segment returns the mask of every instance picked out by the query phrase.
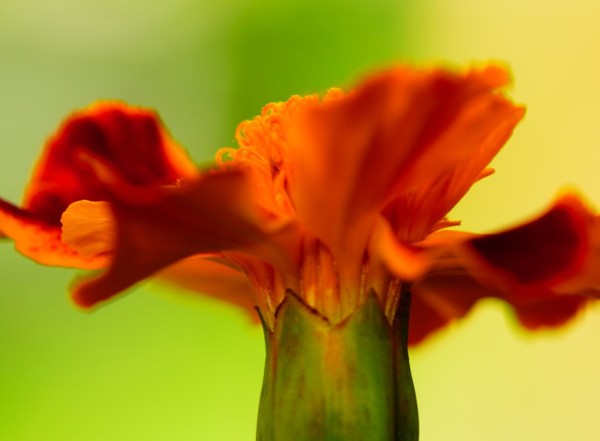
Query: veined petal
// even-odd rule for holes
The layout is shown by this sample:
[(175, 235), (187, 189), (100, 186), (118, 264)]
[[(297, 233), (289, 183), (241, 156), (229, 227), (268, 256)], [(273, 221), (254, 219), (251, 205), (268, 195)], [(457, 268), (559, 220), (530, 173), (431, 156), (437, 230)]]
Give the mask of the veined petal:
[(422, 239), (434, 229), (436, 225), (467, 192), (473, 184), (486, 175), (486, 167), (507, 141), (516, 125), (524, 115), (524, 109), (516, 106), (497, 94), (488, 93), (473, 98), (460, 109), (450, 127), (446, 128), (408, 168), (403, 178), (398, 180), (397, 188), (394, 192), (395, 197), (388, 205), (385, 211), (393, 225), (398, 236), (407, 242), (414, 242)]
[[(501, 68), (492, 67), (461, 74), (440, 70), (417, 70), (405, 68), (390, 70), (368, 79), (349, 95), (312, 108), (295, 126), (290, 136), (290, 154), (295, 166), (290, 185), (294, 206), (302, 223), (333, 249), (335, 257), (350, 255), (353, 260), (363, 249), (378, 212), (403, 191), (413, 192), (425, 182), (429, 184), (453, 171), (462, 163), (472, 161), (466, 168), (475, 181), (487, 165), (486, 161), (497, 151), (523, 113), (493, 90), (507, 82), (507, 75)], [(453, 183), (455, 194), (445, 198), (454, 203), (472, 183), (469, 178), (466, 183)], [(445, 215), (445, 210), (434, 219), (424, 221), (432, 226)], [(479, 151), (482, 160), (471, 159), (474, 151)]]

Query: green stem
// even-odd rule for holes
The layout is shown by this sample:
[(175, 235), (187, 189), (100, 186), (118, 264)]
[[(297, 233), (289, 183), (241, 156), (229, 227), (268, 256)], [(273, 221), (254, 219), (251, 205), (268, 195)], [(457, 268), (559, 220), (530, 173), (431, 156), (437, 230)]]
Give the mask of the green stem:
[(395, 441), (418, 441), (419, 437), (419, 429), (418, 410), (416, 394), (410, 368), (410, 363), (408, 351), (408, 341), (410, 310), (412, 294), (408, 286), (402, 284), (402, 291), (398, 309), (396, 314), (393, 328), (395, 344), (394, 369), (396, 392), (396, 436)]
[(277, 312), (274, 331), (265, 328), (267, 353), (264, 379), (260, 402), (257, 435), (257, 441), (418, 441), (418, 422), (416, 400), (410, 371), (407, 348), (408, 321), (410, 304), (410, 292), (404, 289), (393, 327), (389, 324), (374, 293), (370, 295), (365, 303), (346, 320), (333, 324), (303, 303), (298, 297), (290, 293)]

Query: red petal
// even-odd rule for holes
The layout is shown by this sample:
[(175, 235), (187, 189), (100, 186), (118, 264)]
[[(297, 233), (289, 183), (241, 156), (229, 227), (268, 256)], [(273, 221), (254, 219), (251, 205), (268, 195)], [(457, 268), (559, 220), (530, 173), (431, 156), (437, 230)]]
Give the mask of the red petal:
[(413, 303), (411, 315), (409, 341), (411, 345), (419, 344), (429, 336), (466, 316), (479, 300), (486, 298), (497, 298), (508, 301), (522, 325), (529, 330), (541, 330), (546, 328), (563, 326), (569, 321), (575, 318), (591, 299), (587, 297), (558, 294), (548, 288), (529, 298), (516, 296), (506, 292), (499, 286), (493, 287), (482, 284), (480, 278), (473, 278), (463, 267), (432, 272), (413, 286)]
[(592, 216), (574, 197), (567, 197), (560, 201), (546, 214), (531, 222), (513, 229), (496, 234), (486, 235), (471, 240), (470, 245), (476, 257), (490, 270), (497, 273), (512, 284), (534, 288), (542, 286), (554, 286), (576, 275), (583, 267), (590, 251), (591, 241), (590, 231)]
[(431, 305), (427, 303), (418, 295), (414, 295), (412, 300), (409, 327), (409, 336), (408, 341), (409, 345), (414, 346), (423, 342), (424, 340), (435, 332), (445, 327), (452, 319), (445, 316), (438, 311)]
[(471, 234), (452, 231), (446, 231), (434, 234), (420, 245), (424, 246), (423, 256), (430, 259), (428, 272), (413, 285), (413, 293), (423, 301), (415, 304), (415, 314), (420, 318), (411, 341), (415, 343), (445, 325), (464, 316), (478, 300), (486, 297), (499, 298), (511, 305), (523, 326), (532, 329), (559, 326), (576, 316), (590, 299), (586, 295), (598, 295), (597, 275), (600, 266), (595, 257), (598, 253), (595, 237), (598, 233), (593, 216), (575, 196), (569, 195), (562, 198), (544, 215), (522, 226), (500, 233), (476, 237)]
[(96, 104), (87, 109), (74, 114), (64, 122), (57, 132), (47, 143), (33, 174), (23, 206), (37, 218), (49, 224), (58, 225), (62, 213), (70, 203), (79, 200), (102, 200), (102, 194), (88, 184), (87, 168), (82, 168), (77, 155), (83, 150), (109, 162), (127, 182), (137, 185), (162, 185), (173, 184), (182, 178), (188, 178), (195, 175), (194, 166), (186, 157), (182, 150), (172, 141), (155, 113), (149, 110), (125, 105), (121, 103), (110, 102)]
[(102, 200), (104, 196), (103, 189), (90, 179), (88, 167), (82, 166), (80, 158), (82, 151), (102, 158), (118, 171), (123, 179), (132, 184), (157, 186), (177, 183), (180, 178), (190, 178), (196, 176), (195, 168), (182, 151), (169, 137), (155, 114), (151, 111), (114, 102), (96, 104), (87, 109), (74, 114), (63, 123), (57, 132), (47, 143), (30, 181), (22, 210), (0, 199), (0, 233), (14, 240), (17, 249), (31, 259), (44, 264), (76, 267), (89, 269), (106, 265), (106, 256), (99, 257), (81, 256), (72, 248), (61, 241), (61, 215), (71, 203), (80, 200)]
[[(270, 250), (257, 250), (261, 245), (265, 249), (274, 244), (270, 235), (276, 228), (258, 214), (250, 196), (250, 186), (243, 171), (229, 171), (209, 174), (185, 186), (158, 190), (131, 186), (123, 182), (97, 160), (93, 167), (108, 191), (117, 230), (116, 247), (111, 265), (105, 273), (97, 278), (78, 285), (73, 292), (74, 299), (81, 307), (90, 307), (101, 301), (106, 300), (159, 270), (187, 257), (199, 254), (229, 250), (264, 251), (267, 255)], [(281, 254), (277, 254), (274, 260), (285, 261)]]
[(513, 306), (520, 322), (523, 326), (531, 330), (535, 330), (550, 327), (557, 327), (565, 324), (579, 313), (592, 299), (581, 296), (554, 296), (551, 298), (525, 306)]

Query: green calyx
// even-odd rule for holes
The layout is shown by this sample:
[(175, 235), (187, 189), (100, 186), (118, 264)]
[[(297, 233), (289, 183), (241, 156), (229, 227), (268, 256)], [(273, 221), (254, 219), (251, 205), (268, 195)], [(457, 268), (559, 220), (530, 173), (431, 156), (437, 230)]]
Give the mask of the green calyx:
[(343, 322), (333, 324), (303, 303), (298, 297), (290, 292), (277, 313), (274, 331), (265, 328), (267, 353), (264, 379), (260, 403), (257, 436), (257, 441), (418, 441), (418, 421), (416, 401), (407, 352), (407, 329), (410, 304), (410, 294), (407, 290), (402, 296), (394, 325), (389, 324), (373, 292), (364, 304)]

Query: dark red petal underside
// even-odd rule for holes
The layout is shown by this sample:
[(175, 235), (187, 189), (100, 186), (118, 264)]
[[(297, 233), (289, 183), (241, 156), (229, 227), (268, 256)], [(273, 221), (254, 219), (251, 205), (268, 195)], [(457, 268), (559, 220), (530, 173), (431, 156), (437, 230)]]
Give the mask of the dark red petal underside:
[(580, 213), (572, 206), (559, 204), (543, 216), (527, 224), (502, 233), (481, 236), (472, 240), (470, 244), (477, 254), (490, 266), (515, 282), (522, 285), (552, 285), (571, 275), (582, 265), (589, 248), (589, 238), (585, 223)]
[(547, 327), (556, 327), (564, 324), (575, 316), (580, 312), (590, 299), (582, 296), (561, 296), (555, 298), (533, 304), (528, 306), (520, 307), (513, 306), (520, 322), (523, 326), (531, 330)]
[(408, 341), (409, 345), (413, 346), (421, 343), (430, 335), (446, 326), (452, 319), (445, 316), (424, 301), (417, 295), (413, 295), (409, 325), (409, 336)]

